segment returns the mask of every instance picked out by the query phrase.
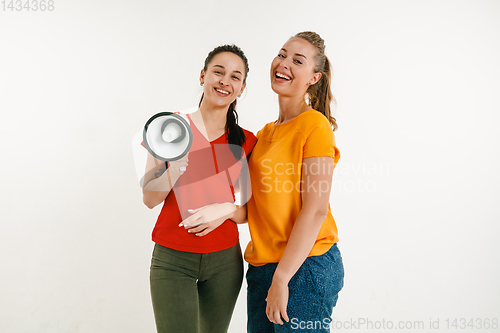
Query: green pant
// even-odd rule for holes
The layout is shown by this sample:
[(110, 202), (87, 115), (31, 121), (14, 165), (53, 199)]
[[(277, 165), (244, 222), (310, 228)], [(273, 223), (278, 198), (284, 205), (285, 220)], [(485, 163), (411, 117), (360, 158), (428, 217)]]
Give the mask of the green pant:
[(156, 244), (153, 252), (150, 273), (150, 281), (152, 301), (157, 329), (158, 333), (222, 333), (227, 332), (230, 321), (241, 286), (243, 277), (243, 261), (239, 244), (225, 250), (211, 253), (194, 253), (178, 251)]

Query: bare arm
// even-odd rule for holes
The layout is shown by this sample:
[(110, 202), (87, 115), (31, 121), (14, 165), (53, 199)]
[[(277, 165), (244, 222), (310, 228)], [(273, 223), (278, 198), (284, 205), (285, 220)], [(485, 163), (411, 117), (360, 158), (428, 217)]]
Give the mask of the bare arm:
[(247, 222), (247, 214), (246, 205), (240, 207), (232, 203), (227, 203), (213, 204), (189, 211), (189, 212), (193, 214), (186, 219), (182, 221), (179, 227), (187, 228), (189, 233), (193, 233), (197, 236), (204, 236), (218, 227), (225, 221), (228, 219), (238, 224)]
[(288, 300), (288, 283), (306, 259), (314, 245), (322, 225), (327, 215), (334, 165), (334, 159), (330, 157), (311, 157), (303, 160), (304, 165), (302, 175), (302, 208), (296, 220), (291, 232), (286, 248), (274, 274), (273, 281), (268, 293), (266, 312), (270, 321), (275, 323), (282, 324), (281, 315), (288, 322), (286, 311)]
[(142, 186), (143, 188), (143, 201), (146, 206), (151, 209), (163, 202), (170, 192), (180, 176), (184, 173), (180, 171), (180, 167), (187, 167), (188, 155), (185, 156), (179, 160), (169, 163), (170, 167), (166, 169), (166, 162), (157, 159), (148, 153), (145, 173)]
[(238, 224), (243, 224), (248, 222), (247, 217), (247, 206), (246, 204), (242, 206), (236, 206), (237, 208), (235, 212), (234, 211), (233, 216), (229, 217), (232, 221)]

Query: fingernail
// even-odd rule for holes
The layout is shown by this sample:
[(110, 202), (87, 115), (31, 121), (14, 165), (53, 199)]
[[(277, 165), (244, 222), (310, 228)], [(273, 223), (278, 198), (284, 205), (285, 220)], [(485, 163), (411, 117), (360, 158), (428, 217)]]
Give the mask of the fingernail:
[(184, 225), (181, 223), (180, 222), (179, 227), (182, 227)]
[(188, 212), (193, 212), (195, 210), (191, 209), (188, 209)]

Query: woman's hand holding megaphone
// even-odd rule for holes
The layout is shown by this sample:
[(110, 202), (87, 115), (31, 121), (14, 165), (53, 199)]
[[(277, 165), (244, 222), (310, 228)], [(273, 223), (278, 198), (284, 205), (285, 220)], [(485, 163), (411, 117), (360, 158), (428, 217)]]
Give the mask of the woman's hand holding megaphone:
[(188, 165), (188, 157), (189, 153), (188, 153), (180, 159), (175, 161), (172, 161), (168, 162), (169, 166), (167, 170), (170, 174), (171, 179), (174, 180), (172, 186), (173, 186), (179, 177), (185, 172)]
[(187, 154), (178, 160), (168, 162), (169, 166), (165, 171), (165, 166), (166, 162), (157, 159), (150, 154), (148, 154), (145, 176), (144, 176), (142, 184), (143, 188), (143, 201), (147, 207), (152, 208), (163, 202), (179, 178), (185, 171), (188, 165), (188, 154)]

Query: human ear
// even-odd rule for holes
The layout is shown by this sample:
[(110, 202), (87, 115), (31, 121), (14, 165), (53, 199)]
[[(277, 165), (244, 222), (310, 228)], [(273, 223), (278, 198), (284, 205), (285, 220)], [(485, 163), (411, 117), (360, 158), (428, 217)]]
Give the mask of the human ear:
[(243, 84), (238, 95), (236, 96), (240, 97), (242, 94), (246, 86), (246, 83), (243, 83)]
[(202, 69), (200, 73), (200, 79), (199, 77), (200, 83), (200, 84), (202, 87), (204, 83), (205, 71)]
[(312, 78), (311, 79), (309, 83), (311, 85), (313, 85), (317, 83), (320, 79), (322, 74), (320, 72), (316, 72)]

